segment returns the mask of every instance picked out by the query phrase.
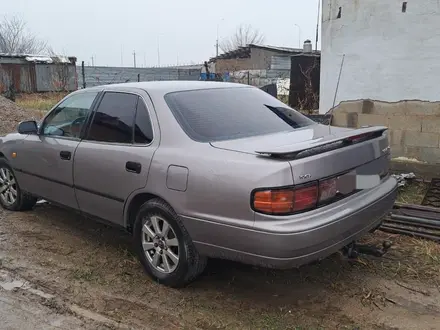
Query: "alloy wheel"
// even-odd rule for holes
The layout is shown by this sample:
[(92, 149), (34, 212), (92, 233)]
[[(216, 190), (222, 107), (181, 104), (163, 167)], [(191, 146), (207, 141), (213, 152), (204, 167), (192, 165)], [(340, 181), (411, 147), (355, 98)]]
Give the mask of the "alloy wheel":
[(12, 205), (16, 202), (18, 194), (17, 193), (17, 186), (15, 177), (11, 170), (3, 166), (0, 170), (0, 197), (4, 204), (8, 205), (8, 206)]
[(167, 274), (171, 273), (176, 269), (179, 262), (179, 243), (176, 234), (167, 221), (161, 217), (156, 215), (144, 219), (142, 230), (142, 244), (145, 255), (152, 267), (159, 272)]

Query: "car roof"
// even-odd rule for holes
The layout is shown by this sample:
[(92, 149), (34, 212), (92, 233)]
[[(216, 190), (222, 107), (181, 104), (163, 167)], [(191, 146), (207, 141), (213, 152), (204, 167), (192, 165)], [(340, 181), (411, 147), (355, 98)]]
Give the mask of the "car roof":
[(158, 81), (138, 82), (104, 85), (83, 89), (83, 91), (89, 90), (116, 90), (137, 89), (141, 89), (151, 93), (160, 94), (164, 95), (173, 92), (197, 90), (207, 89), (234, 88), (248, 88), (252, 86), (235, 83), (220, 82), (208, 81), (187, 81), (177, 80), (175, 81)]

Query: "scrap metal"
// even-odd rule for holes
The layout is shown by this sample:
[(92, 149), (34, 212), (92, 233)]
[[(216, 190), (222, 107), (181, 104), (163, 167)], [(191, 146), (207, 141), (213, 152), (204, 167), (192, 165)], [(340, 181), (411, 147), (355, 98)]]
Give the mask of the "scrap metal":
[(432, 179), (427, 192), (426, 193), (421, 204), (425, 206), (440, 207), (440, 179), (436, 178), (435, 178), (433, 179)]
[(418, 205), (404, 204), (396, 203), (390, 213), (384, 220), (380, 230), (385, 232), (423, 238), (435, 241), (440, 242), (440, 209)]

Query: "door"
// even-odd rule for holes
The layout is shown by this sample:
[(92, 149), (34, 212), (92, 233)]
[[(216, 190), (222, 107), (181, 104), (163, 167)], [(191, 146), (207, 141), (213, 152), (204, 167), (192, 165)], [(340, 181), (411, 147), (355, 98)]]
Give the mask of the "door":
[(74, 94), (64, 100), (45, 117), (39, 131), (39, 135), (29, 135), (18, 148), (15, 160), (17, 178), (22, 189), (51, 201), (73, 208), (78, 208), (73, 187), (73, 160), (76, 149), (80, 141), (80, 136), (84, 123), (90, 112), (98, 92), (85, 92)]
[(153, 139), (153, 131), (150, 117), (144, 101), (138, 94), (117, 92), (111, 92), (105, 92), (96, 110), (86, 137), (79, 145), (76, 152), (74, 162), (74, 182), (76, 194), (80, 209), (85, 213), (122, 225), (124, 205), (130, 194), (146, 185), (150, 164), (157, 145), (157, 139)]

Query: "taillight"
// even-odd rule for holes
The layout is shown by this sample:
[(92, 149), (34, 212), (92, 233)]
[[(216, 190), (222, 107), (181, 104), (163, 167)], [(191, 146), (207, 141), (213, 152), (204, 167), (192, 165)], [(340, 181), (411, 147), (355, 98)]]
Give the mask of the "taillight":
[(356, 191), (355, 184), (355, 176), (343, 175), (309, 183), (310, 184), (282, 189), (277, 188), (255, 191), (252, 196), (252, 206), (255, 211), (267, 214), (280, 215), (286, 215), (308, 210), (324, 205), (349, 195)]
[(295, 194), (294, 211), (299, 211), (311, 208), (315, 206), (316, 206), (317, 201), (318, 197), (318, 188), (317, 184), (312, 186), (302, 188), (298, 188), (295, 190)]
[(331, 178), (320, 182), (319, 185), (319, 202), (324, 202), (332, 199), (337, 195), (338, 189), (337, 185), (337, 181), (335, 178)]
[(361, 134), (349, 137), (345, 139), (347, 141), (351, 143), (359, 143), (359, 142), (367, 140), (374, 137), (376, 135), (372, 133), (364, 133), (362, 134)]
[(283, 189), (256, 191), (253, 196), (253, 207), (255, 211), (271, 214), (288, 214), (312, 208), (316, 206), (318, 198), (318, 184), (308, 185), (308, 186), (285, 189)]

